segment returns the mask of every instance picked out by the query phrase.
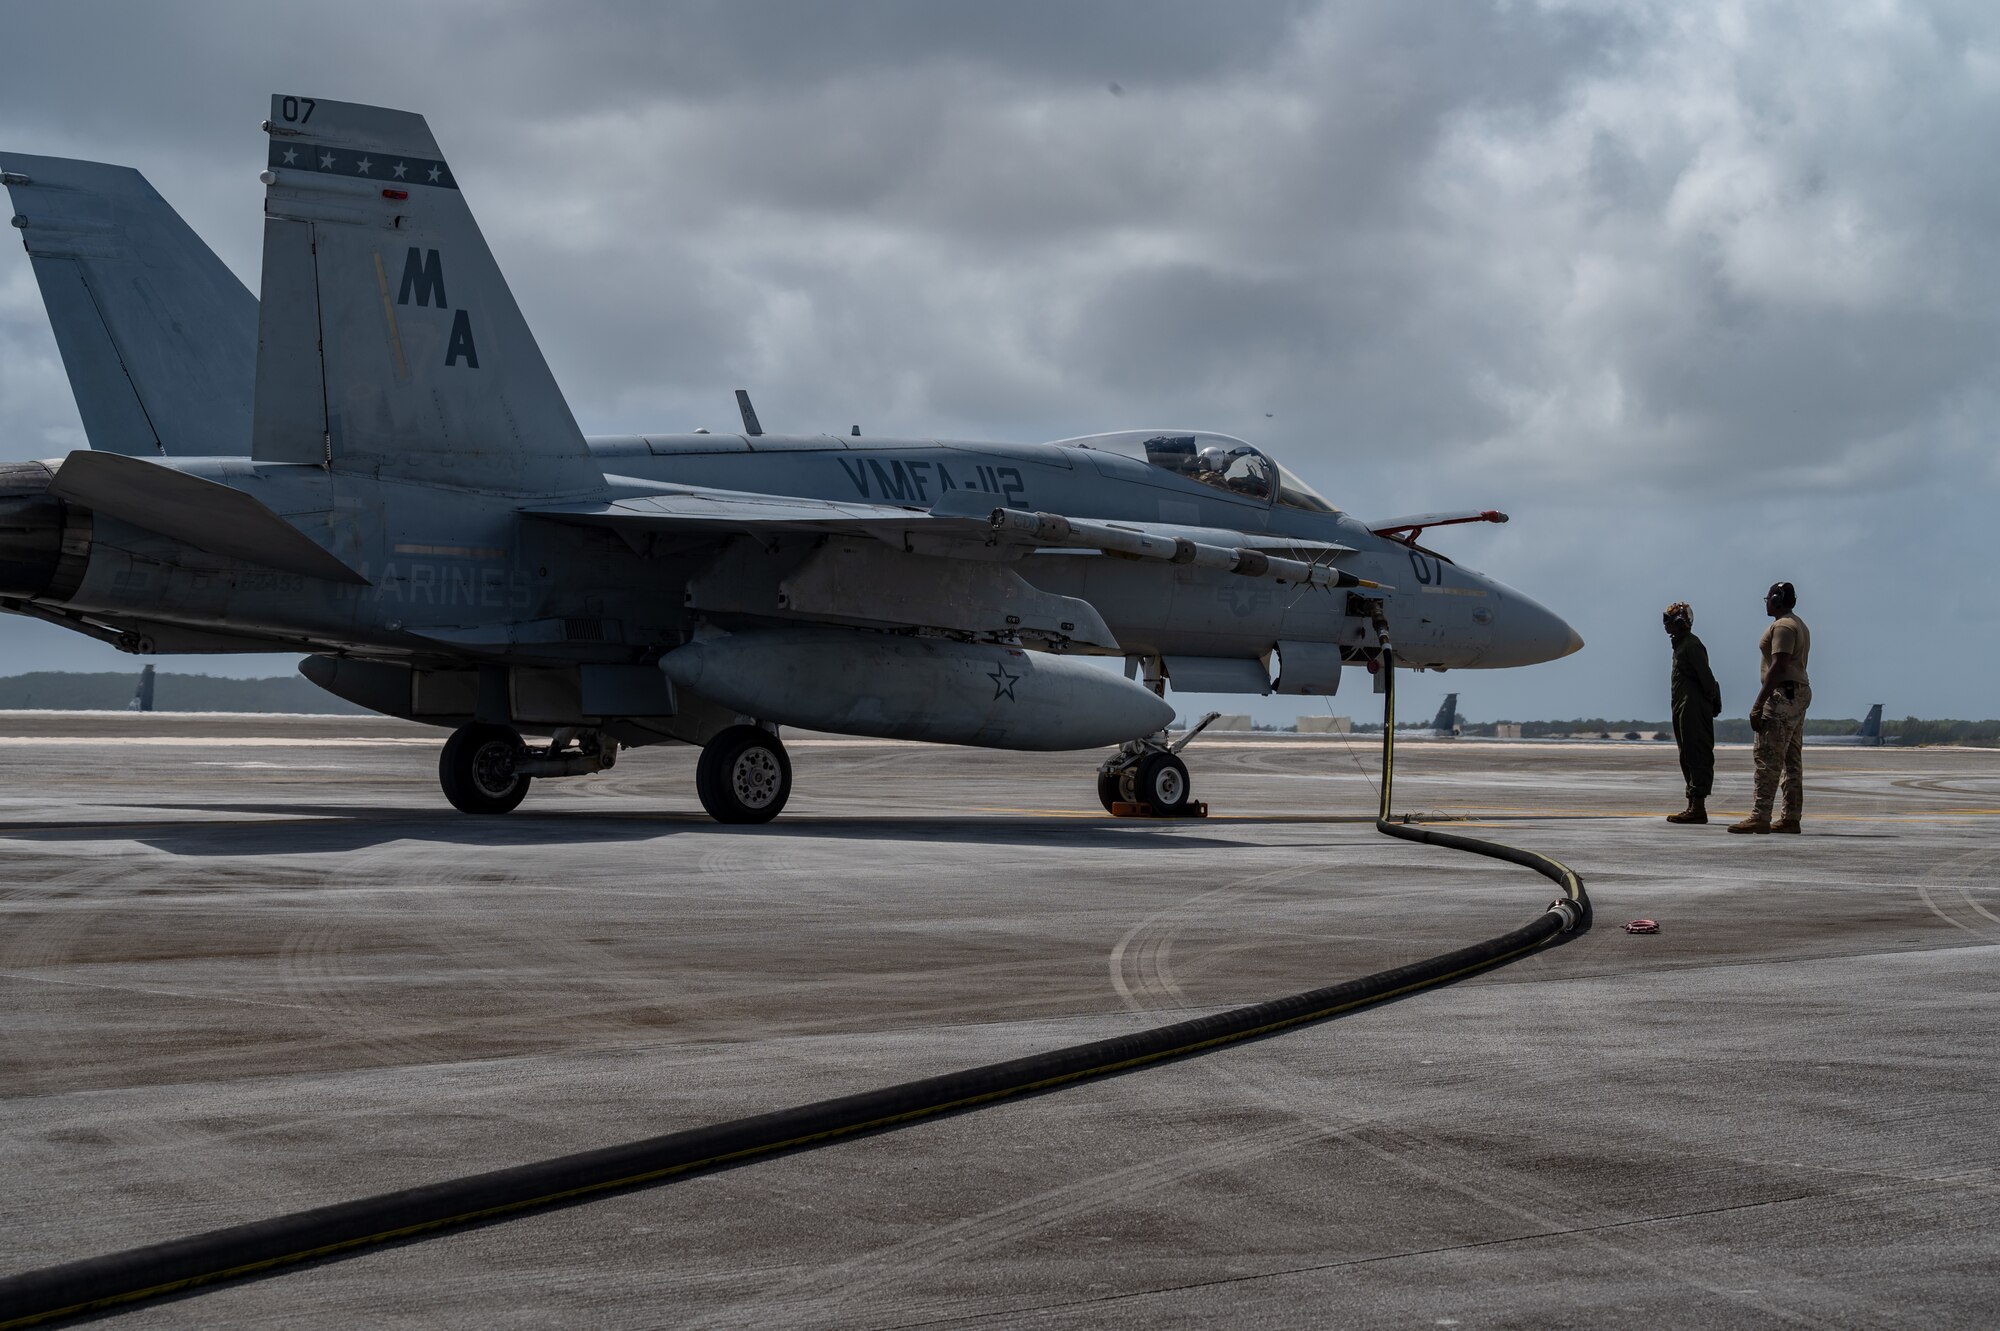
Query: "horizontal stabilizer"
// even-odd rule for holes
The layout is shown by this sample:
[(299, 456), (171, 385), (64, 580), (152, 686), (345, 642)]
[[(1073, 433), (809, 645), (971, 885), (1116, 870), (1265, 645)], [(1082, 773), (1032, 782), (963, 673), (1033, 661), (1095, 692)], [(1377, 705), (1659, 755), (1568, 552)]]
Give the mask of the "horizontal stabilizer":
[(137, 171), (97, 162), (0, 153), (4, 178), (91, 448), (136, 456), (215, 456), (249, 453), (258, 314), (255, 297)]
[(47, 493), (212, 553), (275, 569), (338, 582), (366, 584), (367, 580), (251, 494), (147, 460), (105, 453), (77, 451), (64, 459)]

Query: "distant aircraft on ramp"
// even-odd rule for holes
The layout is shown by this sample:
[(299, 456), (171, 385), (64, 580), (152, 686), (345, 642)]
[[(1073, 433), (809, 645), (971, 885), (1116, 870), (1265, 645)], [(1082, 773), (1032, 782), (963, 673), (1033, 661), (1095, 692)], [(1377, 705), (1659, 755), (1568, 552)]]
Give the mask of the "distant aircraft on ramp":
[(1432, 721), (1431, 732), (1435, 737), (1457, 738), (1461, 733), (1461, 720), (1457, 712), (1458, 693), (1448, 693)]
[(1881, 732), (1883, 704), (1874, 703), (1853, 734), (1844, 736), (1808, 736), (1803, 738), (1802, 743), (1813, 745), (1853, 746), (1881, 746), (1886, 742)]

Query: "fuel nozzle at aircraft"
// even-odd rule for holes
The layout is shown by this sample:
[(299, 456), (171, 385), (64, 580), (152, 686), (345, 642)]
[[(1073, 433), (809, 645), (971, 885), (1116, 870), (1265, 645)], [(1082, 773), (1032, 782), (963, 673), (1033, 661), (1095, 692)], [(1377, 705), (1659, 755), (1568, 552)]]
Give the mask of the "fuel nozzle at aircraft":
[(45, 462), (0, 463), (0, 596), (64, 600), (80, 586), (91, 546), (92, 514), (47, 493), (55, 470)]

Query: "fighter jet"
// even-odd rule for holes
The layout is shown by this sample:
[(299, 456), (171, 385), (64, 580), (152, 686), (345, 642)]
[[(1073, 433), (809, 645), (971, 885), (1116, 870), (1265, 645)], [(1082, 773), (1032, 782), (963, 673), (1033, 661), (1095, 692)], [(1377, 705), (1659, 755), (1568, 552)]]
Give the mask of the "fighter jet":
[(1440, 706), (1427, 731), (1416, 731), (1408, 732), (1411, 737), (1458, 738), (1461, 734), (1461, 720), (1457, 711), (1458, 693), (1448, 693)]
[(1811, 745), (1853, 746), (1882, 746), (1885, 742), (1881, 729), (1883, 703), (1874, 703), (1853, 734), (1836, 736), (1826, 735), (1802, 737), (1802, 742)]
[[(261, 297), (254, 301), (134, 172), (53, 158), (0, 157), (93, 447), (56, 461), (0, 466), (0, 609), (51, 621), (138, 653), (302, 650), (307, 678), (369, 709), (453, 729), (440, 755), (440, 786), (459, 810), (492, 814), (518, 807), (533, 781), (604, 770), (622, 749), (675, 741), (702, 746), (696, 789), (709, 814), (728, 823), (768, 821), (788, 801), (792, 776), (779, 726), (1017, 750), (1118, 749), (1098, 770), (1099, 794), (1175, 813), (1190, 803), (1188, 771), (1166, 740), (1167, 691), (1332, 694), (1345, 666), (1374, 662), (1378, 615), (1412, 667), (1499, 668), (1555, 659), (1583, 645), (1566, 623), (1530, 598), (1416, 543), (1421, 526), (1505, 519), (1490, 510), (1371, 524), (1346, 515), (1254, 445), (1209, 431), (1155, 428), (1030, 444), (765, 434), (745, 396), (742, 432), (582, 437), (423, 117), (383, 108), (279, 94), (268, 118)], [(1087, 656), (1124, 657), (1126, 676), (1091, 665)]]

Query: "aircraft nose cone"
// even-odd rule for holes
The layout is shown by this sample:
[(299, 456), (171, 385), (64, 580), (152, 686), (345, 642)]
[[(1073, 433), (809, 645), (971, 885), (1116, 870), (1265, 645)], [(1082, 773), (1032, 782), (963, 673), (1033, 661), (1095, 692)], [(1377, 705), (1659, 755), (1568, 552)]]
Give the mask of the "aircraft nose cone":
[(1584, 645), (1583, 639), (1566, 621), (1531, 598), (1510, 590), (1505, 593), (1505, 605), (1497, 625), (1492, 646), (1481, 665), (1509, 667), (1537, 664), (1559, 659), (1579, 651)]

